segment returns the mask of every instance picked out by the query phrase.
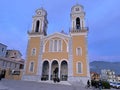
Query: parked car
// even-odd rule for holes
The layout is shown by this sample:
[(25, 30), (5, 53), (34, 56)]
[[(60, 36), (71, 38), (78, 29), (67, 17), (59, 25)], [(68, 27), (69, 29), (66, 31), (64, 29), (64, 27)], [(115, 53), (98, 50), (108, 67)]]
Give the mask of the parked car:
[(115, 88), (117, 84), (117, 82), (109, 82), (111, 87)]
[(109, 82), (110, 86), (112, 87), (113, 86), (113, 82)]
[(120, 82), (118, 83), (116, 83), (116, 88), (119, 89), (120, 89)]

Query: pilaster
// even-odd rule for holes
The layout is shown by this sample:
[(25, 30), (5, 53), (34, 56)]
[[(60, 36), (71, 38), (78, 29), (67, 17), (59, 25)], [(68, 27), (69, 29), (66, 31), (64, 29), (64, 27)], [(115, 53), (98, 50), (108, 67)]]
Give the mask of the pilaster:
[(69, 41), (69, 53), (68, 57), (69, 55), (68, 66), (68, 81), (70, 76), (71, 78), (73, 75), (73, 62), (72, 49), (72, 38), (70, 36)]
[(43, 36), (40, 37), (40, 43), (39, 41), (40, 45), (40, 52), (38, 58), (38, 62), (37, 75), (39, 75), (41, 78), (42, 70), (42, 60), (43, 48)]

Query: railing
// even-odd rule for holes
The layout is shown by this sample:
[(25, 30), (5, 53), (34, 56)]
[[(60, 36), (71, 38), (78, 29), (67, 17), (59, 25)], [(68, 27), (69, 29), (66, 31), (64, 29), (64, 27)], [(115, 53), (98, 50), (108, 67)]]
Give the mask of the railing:
[(58, 74), (54, 75), (56, 74), (52, 74), (51, 76), (51, 80), (53, 80), (53, 79), (58, 77)]
[(70, 28), (69, 32), (73, 33), (80, 32), (88, 32), (89, 28), (87, 27), (82, 27), (78, 28)]
[(67, 81), (68, 76), (66, 75), (61, 75), (61, 80), (63, 81)]
[(49, 76), (47, 75), (42, 75), (41, 80), (44, 81), (49, 79)]
[(35, 35), (39, 35), (44, 33), (40, 32), (38, 32), (28, 31), (26, 32), (30, 35), (34, 35), (33, 34)]

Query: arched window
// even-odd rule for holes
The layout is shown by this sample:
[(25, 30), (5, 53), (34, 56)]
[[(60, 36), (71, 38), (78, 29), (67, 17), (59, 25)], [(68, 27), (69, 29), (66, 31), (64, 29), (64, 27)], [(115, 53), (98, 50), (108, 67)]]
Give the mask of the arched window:
[(35, 56), (36, 54), (36, 48), (32, 48), (31, 53), (32, 56)]
[(34, 71), (34, 62), (30, 62), (29, 71), (32, 72)]
[(39, 22), (40, 24), (39, 19), (36, 23), (36, 27), (35, 32), (38, 32), (39, 30)]
[(80, 18), (78, 16), (76, 19), (76, 29), (80, 29)]
[(82, 73), (82, 63), (81, 62), (77, 62), (77, 73), (80, 74)]
[(62, 50), (62, 40), (60, 39), (56, 39), (54, 40), (50, 40), (49, 47), (49, 51), (52, 52), (61, 52)]
[(53, 40), (50, 40), (49, 43), (49, 51), (52, 52), (53, 50)]
[(57, 52), (57, 50), (58, 40), (54, 40), (54, 51)]
[(82, 54), (82, 48), (78, 47), (77, 49), (76, 47), (76, 54), (77, 56), (81, 56)]

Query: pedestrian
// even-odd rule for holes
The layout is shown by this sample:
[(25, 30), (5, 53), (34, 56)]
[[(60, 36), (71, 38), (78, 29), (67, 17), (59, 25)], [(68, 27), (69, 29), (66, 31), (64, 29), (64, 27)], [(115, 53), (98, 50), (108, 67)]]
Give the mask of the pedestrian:
[(0, 72), (0, 82), (2, 77), (1, 73)]
[(102, 84), (101, 79), (98, 84), (99, 88), (99, 90), (102, 90)]
[(90, 81), (88, 79), (87, 83), (88, 89), (90, 86)]

